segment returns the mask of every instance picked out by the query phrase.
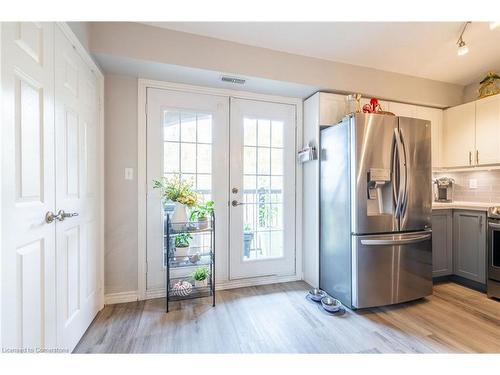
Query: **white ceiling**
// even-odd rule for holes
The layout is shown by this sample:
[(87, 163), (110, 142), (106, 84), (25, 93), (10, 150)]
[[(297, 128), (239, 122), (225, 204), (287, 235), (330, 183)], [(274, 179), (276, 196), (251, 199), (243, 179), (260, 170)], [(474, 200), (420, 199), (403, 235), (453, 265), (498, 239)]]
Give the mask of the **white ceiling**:
[(212, 71), (182, 66), (134, 59), (103, 54), (93, 54), (101, 68), (106, 72), (140, 78), (187, 84), (235, 90), (241, 90), (272, 95), (276, 95), (300, 98), (306, 98), (315, 92), (324, 88), (254, 77), (249, 77), (238, 74), (237, 77), (246, 79), (246, 83), (242, 86), (220, 81), (222, 75), (227, 75), (232, 76), (232, 74)]
[(367, 67), (462, 85), (467, 85), (480, 80), (488, 70), (500, 71), (500, 27), (492, 31), (486, 22), (472, 22), (463, 36), (471, 52), (464, 56), (457, 56), (456, 42), (464, 23), (452, 22), (280, 22), (154, 22), (149, 25), (211, 37), (296, 54)]

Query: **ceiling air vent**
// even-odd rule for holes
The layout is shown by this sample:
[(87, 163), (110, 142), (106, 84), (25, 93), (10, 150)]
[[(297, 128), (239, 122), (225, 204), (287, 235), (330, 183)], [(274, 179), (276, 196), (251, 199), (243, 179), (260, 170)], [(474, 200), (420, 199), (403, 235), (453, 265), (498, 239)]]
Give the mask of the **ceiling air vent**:
[(226, 82), (234, 84), (238, 84), (242, 85), (245, 84), (246, 80), (244, 79), (238, 78), (236, 77), (222, 76), (221, 79), (224, 82)]

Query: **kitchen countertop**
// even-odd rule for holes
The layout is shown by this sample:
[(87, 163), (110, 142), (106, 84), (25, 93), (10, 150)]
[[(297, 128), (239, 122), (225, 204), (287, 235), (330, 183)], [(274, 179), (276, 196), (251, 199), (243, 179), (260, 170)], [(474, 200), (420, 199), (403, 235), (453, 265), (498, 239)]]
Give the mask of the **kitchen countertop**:
[(472, 210), (483, 211), (487, 211), (489, 207), (496, 206), (500, 206), (500, 203), (470, 202), (459, 201), (455, 201), (450, 203), (442, 202), (432, 202), (432, 210), (457, 209)]

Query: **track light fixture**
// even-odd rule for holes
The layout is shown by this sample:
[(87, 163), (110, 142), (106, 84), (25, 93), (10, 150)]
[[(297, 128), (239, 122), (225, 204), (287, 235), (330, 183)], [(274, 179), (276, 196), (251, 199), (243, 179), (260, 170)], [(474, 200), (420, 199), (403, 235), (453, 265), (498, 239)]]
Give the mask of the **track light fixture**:
[(468, 47), (463, 39), (463, 36), (465, 32), (467, 27), (471, 22), (472, 21), (467, 21), (464, 25), (464, 26), (457, 42), (458, 48), (457, 52), (458, 56), (461, 56), (467, 54), (469, 51)]

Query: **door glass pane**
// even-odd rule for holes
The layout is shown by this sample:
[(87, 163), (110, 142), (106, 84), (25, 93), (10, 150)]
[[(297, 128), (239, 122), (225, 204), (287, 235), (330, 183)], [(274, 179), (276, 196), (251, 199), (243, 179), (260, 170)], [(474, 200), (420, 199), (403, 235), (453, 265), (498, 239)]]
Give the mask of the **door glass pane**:
[(244, 199), (243, 213), (244, 217), (243, 259), (248, 261), (262, 259), (283, 257), (283, 182), (283, 123), (272, 121), (268, 119), (257, 119), (245, 118), (243, 124), (244, 128), (243, 171)]
[(199, 193), (203, 200), (206, 201), (211, 199), (212, 181), (212, 115), (204, 113), (186, 112), (175, 110), (166, 110), (164, 113), (164, 175), (168, 178), (174, 177), (176, 174), (180, 176), (182, 180), (190, 182), (195, 190)]
[(181, 136), (181, 142), (196, 142), (196, 113), (181, 113), (181, 124), (180, 128)]
[(180, 116), (179, 112), (175, 111), (165, 111), (164, 116), (164, 140), (167, 141), (178, 142), (180, 135), (180, 123), (179, 125)]

